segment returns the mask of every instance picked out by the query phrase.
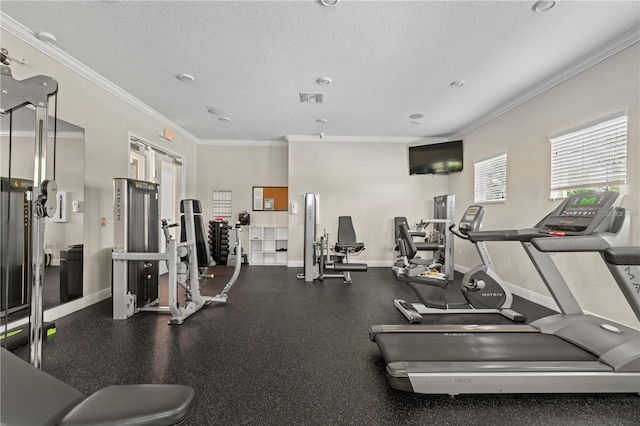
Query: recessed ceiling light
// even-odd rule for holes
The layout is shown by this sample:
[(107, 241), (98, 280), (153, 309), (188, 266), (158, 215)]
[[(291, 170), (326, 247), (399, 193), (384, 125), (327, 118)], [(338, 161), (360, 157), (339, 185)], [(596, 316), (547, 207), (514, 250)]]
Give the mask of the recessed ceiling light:
[(207, 106), (207, 111), (212, 114), (219, 115), (223, 113), (223, 111), (219, 109), (214, 106)]
[(57, 40), (56, 36), (51, 33), (43, 31), (42, 31), (38, 33), (37, 32), (37, 37), (41, 40), (45, 42), (51, 43), (55, 43)]
[(409, 118), (414, 119), (418, 119), (423, 118), (423, 114), (417, 113), (413, 114), (412, 113), (409, 117)]
[(458, 88), (463, 86), (467, 83), (463, 80), (457, 80), (450, 83), (450, 85), (451, 87)]
[(326, 7), (330, 7), (335, 6), (341, 1), (339, 0), (319, 0), (322, 5)]
[(316, 80), (316, 82), (320, 85), (327, 85), (331, 84), (332, 80), (330, 77), (321, 77)]
[(533, 12), (543, 12), (548, 10), (554, 7), (556, 3), (557, 2), (553, 1), (539, 0), (541, 1), (537, 1), (532, 7)]
[(327, 123), (328, 120), (323, 118), (319, 119), (317, 119), (316, 122), (320, 124), (324, 124)]
[(191, 82), (195, 80), (195, 77), (192, 75), (184, 73), (182, 73), (177, 75), (177, 78), (184, 82)]
[(413, 125), (417, 125), (421, 124), (421, 121), (412, 121), (411, 124)]
[(224, 116), (226, 117), (221, 117), (220, 116), (219, 121), (226, 122), (230, 122), (232, 118)]

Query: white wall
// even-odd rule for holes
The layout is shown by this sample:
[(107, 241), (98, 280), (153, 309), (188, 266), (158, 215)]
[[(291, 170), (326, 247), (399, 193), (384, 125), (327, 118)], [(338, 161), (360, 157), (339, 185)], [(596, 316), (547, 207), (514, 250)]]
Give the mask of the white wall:
[[(450, 176), (449, 191), (457, 196), (457, 220), (465, 206), (473, 202), (473, 162), (507, 151), (508, 155), (507, 178), (507, 201), (502, 204), (487, 204), (483, 229), (501, 229), (531, 227), (561, 202), (550, 200), (550, 147), (546, 136), (628, 109), (628, 192), (622, 205), (632, 212), (632, 243), (640, 245), (640, 158), (639, 109), (640, 89), (639, 44), (628, 48), (488, 123), (464, 136), (465, 144), (465, 171)], [(558, 254), (554, 259), (574, 290), (578, 300), (586, 310), (635, 327), (639, 325), (608, 271), (597, 255), (579, 254)], [(548, 295), (546, 288), (518, 243), (493, 243), (488, 246), (500, 275), (506, 280), (534, 293)], [(456, 263), (470, 267), (480, 262), (471, 244), (459, 242), (457, 247), (462, 249), (461, 255), (456, 248)]]
[(304, 194), (309, 192), (318, 193), (320, 198), (320, 223), (317, 227), (318, 237), (326, 228), (331, 244), (336, 243), (338, 216), (351, 215), (358, 240), (365, 243), (367, 249), (352, 261), (366, 261), (371, 266), (390, 266), (394, 258), (393, 217), (406, 216), (410, 222), (417, 222), (422, 218), (432, 218), (434, 196), (447, 193), (448, 181), (447, 176), (409, 176), (406, 143), (364, 142), (299, 141), (289, 140), (289, 201), (299, 203), (299, 215), (289, 215), (289, 265), (301, 266), (303, 258), (304, 206)]
[(288, 155), (287, 146), (261, 146), (199, 145), (197, 148), (197, 197), (201, 200), (206, 218), (209, 220), (213, 218), (212, 211), (213, 207), (212, 198), (213, 190), (232, 190), (232, 222), (237, 221), (239, 212), (247, 211), (251, 216), (252, 222), (257, 226), (287, 226), (287, 212), (276, 212), (252, 211), (252, 186), (287, 186), (288, 167), (287, 162)]
[[(287, 226), (288, 218), (288, 212), (274, 212), (252, 211), (252, 186), (288, 186), (288, 150), (286, 145), (274, 145), (260, 146), (257, 140), (255, 145), (242, 145), (238, 146), (226, 145), (198, 145), (197, 150), (197, 198), (201, 200), (206, 222), (213, 219), (212, 208), (213, 210), (212, 195), (213, 190), (232, 190), (232, 217), (228, 218), (230, 223), (235, 223), (240, 212), (247, 211), (251, 216), (251, 223), (256, 226)], [(244, 229), (242, 245), (245, 253), (248, 253), (248, 229)]]
[[(98, 293), (107, 295), (111, 285), (111, 252), (113, 244), (113, 195), (112, 182), (114, 177), (126, 177), (128, 172), (128, 159), (127, 152), (129, 132), (167, 147), (171, 150), (185, 156), (187, 163), (186, 197), (194, 197), (196, 185), (196, 145), (178, 132), (174, 132), (174, 143), (158, 140), (158, 133), (165, 125), (82, 76), (73, 70), (30, 46), (2, 29), (2, 46), (18, 57), (28, 59), (28, 66), (12, 65), (13, 76), (19, 80), (40, 74), (54, 77), (59, 82), (58, 117), (85, 129), (85, 159), (84, 250), (84, 290), (85, 300), (97, 300), (89, 296)], [(81, 307), (84, 301), (74, 303), (75, 307)], [(106, 218), (106, 226), (101, 226), (102, 217)]]

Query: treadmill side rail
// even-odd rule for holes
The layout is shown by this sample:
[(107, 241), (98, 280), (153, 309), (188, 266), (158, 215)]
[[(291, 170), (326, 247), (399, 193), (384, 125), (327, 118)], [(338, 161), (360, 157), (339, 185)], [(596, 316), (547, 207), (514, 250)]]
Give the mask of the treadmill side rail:
[[(607, 366), (598, 362), (562, 363), (555, 362), (535, 363), (514, 362), (497, 364), (490, 367), (485, 363), (479, 362), (474, 372), (466, 372), (456, 363), (421, 363), (390, 363), (387, 367), (389, 383), (396, 389), (426, 394), (447, 394), (451, 395), (466, 394), (514, 393), (640, 393), (640, 373), (615, 373)], [(474, 366), (465, 363), (467, 369), (472, 369)]]
[(370, 328), (369, 334), (372, 341), (375, 341), (376, 335), (384, 333), (479, 333), (483, 332), (488, 333), (521, 333), (526, 332), (539, 333), (538, 329), (529, 325), (474, 325), (462, 324), (460, 325), (377, 325)]

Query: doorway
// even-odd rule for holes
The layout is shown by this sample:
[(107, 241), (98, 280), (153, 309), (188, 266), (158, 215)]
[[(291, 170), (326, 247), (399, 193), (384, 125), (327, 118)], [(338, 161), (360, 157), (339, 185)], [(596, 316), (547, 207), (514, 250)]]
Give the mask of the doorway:
[[(159, 211), (160, 219), (166, 219), (169, 224), (176, 223), (179, 219), (179, 201), (184, 198), (184, 184), (185, 180), (184, 157), (134, 135), (129, 134), (129, 178), (156, 183), (159, 187)], [(158, 229), (161, 252), (165, 252), (164, 235), (161, 229)], [(161, 261), (160, 266), (160, 274), (167, 273), (166, 265)], [(178, 234), (173, 237), (179, 239)]]

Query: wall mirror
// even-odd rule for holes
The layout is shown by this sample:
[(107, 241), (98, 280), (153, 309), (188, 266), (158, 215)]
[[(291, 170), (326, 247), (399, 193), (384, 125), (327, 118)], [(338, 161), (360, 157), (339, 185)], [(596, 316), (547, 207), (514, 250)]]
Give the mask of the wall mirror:
[[(45, 236), (46, 265), (44, 271), (44, 283), (43, 306), (45, 310), (82, 296), (83, 229), (84, 219), (84, 129), (62, 120), (49, 117), (46, 178), (56, 180), (59, 194), (56, 200), (57, 210), (55, 218), (46, 218)], [(30, 283), (23, 283), (22, 262), (29, 258), (21, 247), (24, 229), (24, 195), (15, 189), (26, 181), (32, 182), (34, 174), (35, 113), (31, 107), (24, 107), (13, 112), (11, 124), (9, 115), (0, 115), (0, 176), (3, 180), (2, 199), (2, 238), (6, 240), (2, 247), (2, 299), (0, 303), (0, 319), (3, 326), (29, 316)], [(54, 123), (57, 137), (53, 139)], [(7, 185), (12, 186), (12, 190), (8, 190)]]

